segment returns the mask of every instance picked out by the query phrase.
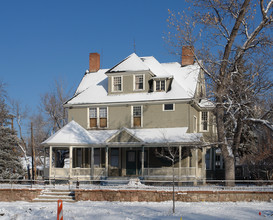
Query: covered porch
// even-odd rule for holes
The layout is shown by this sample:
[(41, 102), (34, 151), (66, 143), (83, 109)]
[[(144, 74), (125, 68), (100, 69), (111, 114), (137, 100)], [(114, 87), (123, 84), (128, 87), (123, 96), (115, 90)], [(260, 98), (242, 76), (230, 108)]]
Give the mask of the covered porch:
[[(140, 177), (144, 179), (167, 179), (172, 177), (174, 171), (177, 180), (193, 181), (205, 179), (205, 160), (206, 148), (201, 146), (201, 135), (196, 133), (194, 137), (191, 136), (192, 141), (189, 141), (189, 134), (185, 133), (183, 129), (179, 129), (179, 136), (176, 135), (177, 130), (165, 130), (164, 141), (156, 131), (157, 130), (145, 129), (138, 130), (125, 128), (113, 131), (105, 130), (87, 131), (81, 127), (75, 122), (70, 123), (58, 132), (52, 137), (43, 143), (45, 146), (45, 157), (49, 158), (48, 162), (45, 160), (45, 166), (44, 179), (63, 179), (98, 180), (107, 178)], [(172, 162), (166, 158), (160, 157), (157, 153), (159, 149), (167, 149), (170, 147), (176, 150), (174, 170), (172, 166)], [(69, 135), (69, 138), (64, 138), (63, 135)], [(64, 140), (70, 140), (69, 143), (64, 143)], [(153, 139), (151, 134), (157, 137)], [(75, 136), (80, 135), (80, 137)]]

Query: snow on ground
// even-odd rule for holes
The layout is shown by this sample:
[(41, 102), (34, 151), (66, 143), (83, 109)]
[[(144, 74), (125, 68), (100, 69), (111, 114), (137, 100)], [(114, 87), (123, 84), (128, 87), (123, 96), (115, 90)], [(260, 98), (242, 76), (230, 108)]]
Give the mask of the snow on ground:
[[(63, 205), (63, 211), (64, 219), (75, 220), (73, 219), (82, 220), (88, 219), (105, 220), (134, 220), (138, 219), (145, 220), (149, 219), (156, 220), (160, 219), (169, 220), (181, 220), (179, 219), (188, 220), (199, 219), (203, 220), (242, 219), (273, 219), (273, 203), (267, 202), (235, 202), (216, 203), (202, 202), (194, 203), (176, 202), (176, 213), (172, 215), (172, 201), (158, 203), (136, 202), (96, 202), (86, 201), (88, 202), (65, 203)], [(29, 219), (27, 220), (37, 219), (41, 220), (46, 219), (56, 219), (57, 214), (57, 203), (40, 203), (18, 202), (0, 202), (0, 220), (8, 220), (12, 219), (21, 220)], [(261, 212), (261, 216), (259, 216), (259, 212)]]

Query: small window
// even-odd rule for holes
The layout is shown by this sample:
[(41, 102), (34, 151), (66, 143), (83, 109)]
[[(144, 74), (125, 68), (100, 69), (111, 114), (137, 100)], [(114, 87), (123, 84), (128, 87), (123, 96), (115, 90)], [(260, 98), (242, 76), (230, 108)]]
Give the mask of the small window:
[(113, 91), (122, 91), (122, 80), (120, 76), (116, 76), (118, 77), (113, 77)]
[(164, 108), (163, 106), (164, 111), (174, 111), (174, 104), (164, 104)]
[(135, 78), (135, 90), (143, 90), (144, 89), (143, 80), (143, 75), (136, 75)]
[(155, 88), (156, 86), (156, 91), (165, 91), (165, 80), (156, 80), (156, 85)]
[(204, 131), (208, 131), (208, 112), (201, 112), (201, 130)]

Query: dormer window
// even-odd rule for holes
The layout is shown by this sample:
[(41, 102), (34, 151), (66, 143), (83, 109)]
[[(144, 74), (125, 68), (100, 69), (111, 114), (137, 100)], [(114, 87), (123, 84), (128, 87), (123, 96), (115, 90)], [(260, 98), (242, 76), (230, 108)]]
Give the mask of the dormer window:
[(156, 79), (155, 84), (156, 91), (165, 91), (166, 87), (166, 83), (165, 80), (157, 80)]
[(113, 91), (116, 92), (122, 91), (122, 77), (120, 76), (114, 76), (113, 79)]
[(135, 85), (134, 90), (143, 90), (144, 88), (144, 76), (142, 75), (135, 75)]

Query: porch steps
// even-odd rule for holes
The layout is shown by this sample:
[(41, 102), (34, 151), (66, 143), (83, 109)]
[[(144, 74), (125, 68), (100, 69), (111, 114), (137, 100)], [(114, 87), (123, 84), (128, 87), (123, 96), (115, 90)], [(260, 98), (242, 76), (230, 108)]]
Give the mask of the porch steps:
[(64, 202), (75, 202), (75, 193), (74, 191), (66, 190), (58, 190), (52, 189), (50, 190), (43, 190), (41, 194), (36, 198), (31, 201), (34, 202), (58, 202), (56, 201), (61, 200)]

